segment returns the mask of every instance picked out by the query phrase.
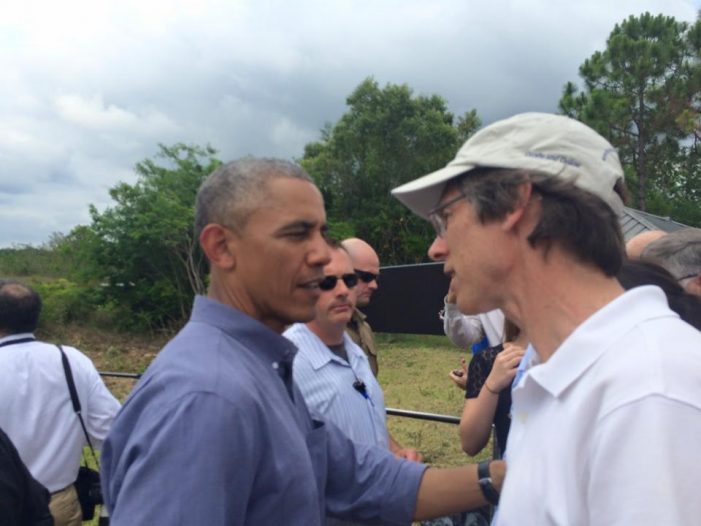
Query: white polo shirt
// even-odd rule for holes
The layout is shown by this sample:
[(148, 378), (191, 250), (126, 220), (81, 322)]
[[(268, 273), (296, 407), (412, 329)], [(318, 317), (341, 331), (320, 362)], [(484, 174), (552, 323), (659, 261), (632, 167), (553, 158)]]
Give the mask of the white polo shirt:
[[(62, 489), (74, 482), (77, 476), (83, 447), (86, 443), (78, 418), (73, 409), (59, 351), (55, 345), (36, 341), (0, 347), (0, 426), (12, 440), (22, 459), (34, 477), (52, 492)], [(69, 360), (82, 410), (83, 419), (94, 446), (99, 449), (120, 406), (119, 402), (109, 392), (89, 358), (74, 348), (63, 346)], [(0, 343), (31, 337), (33, 334), (17, 334), (0, 339)]]
[(597, 525), (696, 525), (701, 523), (701, 446), (701, 332), (682, 321), (668, 308), (664, 294), (657, 287), (647, 286), (630, 290), (593, 315), (572, 333), (546, 363), (534, 365), (513, 392), (512, 424), (509, 436), (507, 475), (500, 502), (497, 525)]

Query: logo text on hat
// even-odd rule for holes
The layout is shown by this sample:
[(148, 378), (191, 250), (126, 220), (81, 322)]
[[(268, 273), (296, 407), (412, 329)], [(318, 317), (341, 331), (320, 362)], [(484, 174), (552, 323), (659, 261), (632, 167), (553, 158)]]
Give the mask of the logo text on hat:
[(577, 167), (581, 167), (581, 163), (575, 159), (562, 154), (546, 153), (539, 152), (535, 151), (527, 151), (525, 156), (559, 162), (572, 166)]

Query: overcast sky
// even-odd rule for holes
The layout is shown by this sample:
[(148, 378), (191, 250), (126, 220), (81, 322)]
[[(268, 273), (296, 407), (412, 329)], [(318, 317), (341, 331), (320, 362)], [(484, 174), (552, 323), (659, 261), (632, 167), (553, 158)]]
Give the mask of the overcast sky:
[(307, 142), (318, 139), (323, 124), (336, 121), (345, 110), (345, 99), (364, 78), (373, 75), (380, 85), (407, 83), (418, 94), (440, 94), (456, 115), (475, 107), (485, 124), (522, 111), (555, 111), (565, 81), (578, 79), (578, 66), (596, 50), (601, 50), (614, 25), (632, 14), (662, 13), (693, 22), (701, 0), (590, 0), (586, 1), (537, 0), (428, 0), (284, 1), (201, 0), (191, 1), (140, 0), (63, 1), (0, 0), (0, 247), (46, 242), (53, 231), (67, 233), (77, 224), (89, 224), (88, 207), (92, 203), (101, 210), (111, 204), (108, 192), (118, 181), (135, 182), (133, 164), (156, 153), (158, 143), (211, 144), (225, 161), (249, 154), (299, 159)]

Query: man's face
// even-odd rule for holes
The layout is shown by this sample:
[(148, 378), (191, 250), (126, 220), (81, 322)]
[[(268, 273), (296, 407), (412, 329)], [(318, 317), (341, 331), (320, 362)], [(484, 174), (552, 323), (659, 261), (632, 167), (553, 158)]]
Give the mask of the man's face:
[(460, 194), (456, 186), (449, 186), (442, 196), (439, 204), (455, 200), (439, 212), (446, 229), (442, 236), (437, 236), (429, 249), (428, 254), (431, 259), (444, 262), (444, 272), (451, 278), (450, 290), (456, 294), (456, 303), (460, 311), (467, 314), (477, 314), (489, 311), (500, 306), (496, 299), (500, 286), (504, 279), (509, 260), (504, 251), (506, 246), (502, 243), (503, 235), (499, 221), (481, 224), (473, 207), (466, 199), (457, 199)]
[(350, 257), (344, 249), (331, 249), (331, 260), (324, 268), (324, 276), (333, 276), (337, 279), (334, 289), (322, 291), (316, 305), (316, 317), (314, 321), (317, 325), (330, 327), (334, 326), (343, 329), (351, 319), (356, 302), (356, 287), (349, 287), (341, 277), (346, 276), (354, 276), (354, 269)]
[(371, 274), (375, 276), (379, 276), (380, 268), (380, 263), (376, 252), (368, 247), (360, 247), (354, 251), (354, 269), (359, 271), (359, 276), (358, 285), (356, 286), (357, 306), (364, 307), (368, 305), (374, 292), (378, 289), (378, 282), (376, 278), (373, 280)]
[(230, 240), (231, 248), (236, 258), (231, 280), (231, 294), (235, 296), (235, 301), (248, 314), (262, 322), (277, 332), (282, 332), (287, 325), (296, 322), (306, 322), (314, 317), (316, 302), (320, 294), (318, 283), (323, 277), (323, 268), (329, 261), (329, 249), (325, 238), (326, 218), (322, 196), (316, 187), (307, 181), (286, 177), (272, 179), (267, 185), (267, 194), (261, 199), (259, 208), (250, 215), (244, 228), (239, 233), (232, 233)]

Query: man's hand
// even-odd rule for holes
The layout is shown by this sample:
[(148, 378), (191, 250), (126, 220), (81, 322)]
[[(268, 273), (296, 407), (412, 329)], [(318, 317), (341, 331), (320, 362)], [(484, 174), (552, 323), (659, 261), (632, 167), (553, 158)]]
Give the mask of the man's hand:
[(405, 459), (416, 462), (421, 462), (423, 458), (421, 454), (414, 448), (403, 448), (389, 433), (389, 448), (396, 458)]
[(423, 460), (423, 456), (414, 448), (402, 448), (393, 452), (396, 458), (405, 459), (416, 462), (420, 462)]
[(449, 374), (450, 379), (454, 382), (456, 386), (464, 390), (466, 389), (467, 377), (467, 366), (466, 361), (463, 356), (460, 361), (460, 365), (459, 368), (451, 370)]

